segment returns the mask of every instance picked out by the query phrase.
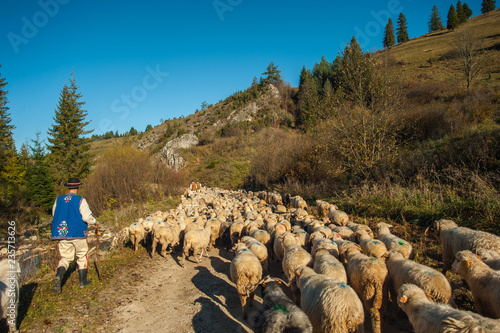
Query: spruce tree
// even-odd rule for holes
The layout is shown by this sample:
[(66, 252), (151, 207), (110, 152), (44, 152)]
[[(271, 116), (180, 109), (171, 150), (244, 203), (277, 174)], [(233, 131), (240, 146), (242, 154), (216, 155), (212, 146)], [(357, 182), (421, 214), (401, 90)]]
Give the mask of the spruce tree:
[(458, 20), (458, 24), (462, 24), (466, 22), (467, 18), (465, 13), (464, 8), (460, 0), (457, 3), (456, 12)]
[(23, 182), (24, 173), (24, 169), (17, 155), (12, 132), (15, 126), (11, 124), (11, 119), (8, 105), (7, 92), (5, 89), (7, 82), (0, 75), (0, 185), (2, 198), (2, 202), (7, 205), (13, 204), (14, 195), (19, 194), (19, 189)]
[(340, 67), (340, 75), (341, 87), (343, 92), (347, 98), (355, 102), (361, 107), (371, 107), (372, 105), (374, 95), (374, 91), (372, 90), (374, 82), (374, 65), (369, 53), (364, 53), (362, 50), (355, 37), (354, 36), (349, 44), (345, 48), (342, 54), (342, 59)]
[(447, 29), (449, 30), (453, 30), (458, 27), (459, 23), (459, 22), (455, 8), (453, 5), (450, 5), (450, 8), (447, 17)]
[(262, 73), (262, 75), (266, 75), (266, 77), (262, 78), (261, 79), (261, 83), (264, 85), (268, 83), (272, 83), (278, 86), (279, 87), (281, 87), (282, 83), (281, 72), (278, 68), (279, 67), (272, 62), (268, 65), (266, 72)]
[(484, 14), (494, 10), (496, 7), (496, 1), (494, 0), (483, 0), (482, 3), (481, 8), (481, 12)]
[(48, 131), (49, 136), (48, 140), (50, 144), (48, 146), (50, 153), (49, 157), (51, 166), (53, 170), (56, 184), (61, 185), (69, 178), (73, 177), (82, 178), (89, 174), (92, 163), (89, 151), (90, 147), (89, 142), (92, 141), (84, 136), (94, 131), (84, 129), (90, 123), (84, 120), (88, 112), (81, 107), (86, 103), (80, 100), (82, 96), (78, 91), (73, 74), (69, 86), (65, 84), (61, 92), (59, 102), (53, 118), (54, 123)]
[(405, 17), (402, 12), (401, 12), (398, 18), (397, 25), (397, 40), (398, 44), (406, 42), (410, 39), (409, 38), (407, 27), (407, 21)]
[(431, 32), (439, 30), (444, 29), (444, 27), (437, 6), (434, 5), (431, 12), (430, 19), (428, 24), (429, 30), (429, 32)]
[(299, 87), (304, 84), (304, 82), (308, 79), (312, 79), (312, 74), (310, 70), (306, 69), (306, 68), (304, 65), (303, 67), (300, 74), (299, 81)]
[(389, 18), (385, 28), (384, 34), (383, 43), (384, 48), (389, 48), (395, 45), (395, 36), (393, 23), (391, 18)]
[(36, 133), (36, 139), (31, 141), (33, 145), (29, 146), (30, 151), (29, 155), (30, 159), (29, 165), (27, 166), (26, 177), (27, 196), (29, 201), (37, 204), (48, 212), (52, 207), (55, 194), (53, 184), (53, 179), (47, 162), (45, 150), (40, 139), (40, 133)]
[(7, 91), (4, 89), (7, 84), (4, 77), (3, 79), (0, 74), (0, 172), (5, 166), (5, 164), (9, 157), (11, 157), (15, 151), (15, 147), (12, 132), (15, 127), (11, 124), (11, 120), (10, 113), (8, 113), (9, 107), (7, 106), (8, 102), (7, 95)]
[(327, 80), (330, 80), (330, 84), (333, 77), (332, 65), (328, 62), (323, 55), (320, 64), (316, 63), (312, 71), (313, 82), (314, 82), (318, 94), (323, 95), (324, 93), (324, 86)]
[(471, 18), (473, 13), (472, 11), (466, 3), (463, 4), (463, 9), (465, 16), (466, 20), (467, 20)]

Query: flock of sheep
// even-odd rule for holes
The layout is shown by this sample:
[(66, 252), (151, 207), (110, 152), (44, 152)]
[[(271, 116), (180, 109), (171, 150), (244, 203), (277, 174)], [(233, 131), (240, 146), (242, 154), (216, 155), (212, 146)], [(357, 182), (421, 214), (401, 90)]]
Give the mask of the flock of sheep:
[[(151, 246), (153, 258), (158, 247), (163, 256), (180, 247), (182, 252), (181, 266), (185, 266), (185, 258), (192, 254), (197, 263), (217, 243), (234, 251), (229, 273), (241, 301), (243, 317), (247, 319), (248, 308), (252, 303), (256, 290), (260, 287), (263, 304), (253, 324), (254, 332), (364, 332), (365, 328), (375, 333), (382, 332), (388, 304), (392, 304), (392, 320), (400, 307), (406, 313), (416, 332), (500, 332), (500, 237), (488, 233), (457, 226), (452, 220), (435, 221), (434, 229), (442, 244), (443, 256), (442, 272), (414, 261), (412, 244), (391, 233), (389, 223), (377, 223), (376, 238), (368, 225), (352, 223), (347, 215), (332, 204), (318, 200), (315, 207), (309, 207), (302, 197), (263, 192), (230, 191), (203, 187), (182, 197), (182, 202), (177, 208), (164, 213), (158, 212), (129, 226), (129, 234), (135, 251), (142, 240)], [(452, 289), (444, 274), (449, 268), (463, 276), (470, 288), (479, 314), (456, 309), (453, 305)], [(268, 261), (280, 261), (286, 281), (269, 276)]]

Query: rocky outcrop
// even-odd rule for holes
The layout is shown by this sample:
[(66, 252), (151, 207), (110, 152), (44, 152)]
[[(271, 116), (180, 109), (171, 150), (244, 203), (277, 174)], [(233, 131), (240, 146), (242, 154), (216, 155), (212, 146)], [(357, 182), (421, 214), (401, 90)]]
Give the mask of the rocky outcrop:
[(158, 158), (169, 167), (176, 171), (180, 169), (184, 166), (186, 162), (184, 158), (180, 155), (179, 149), (186, 149), (198, 145), (199, 141), (196, 135), (192, 134), (185, 134), (181, 136), (168, 142), (161, 150), (157, 155)]

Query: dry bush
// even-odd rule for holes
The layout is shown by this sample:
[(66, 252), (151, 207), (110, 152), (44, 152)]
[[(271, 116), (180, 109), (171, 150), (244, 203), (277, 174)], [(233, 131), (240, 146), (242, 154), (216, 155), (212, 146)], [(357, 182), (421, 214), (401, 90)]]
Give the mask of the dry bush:
[(153, 161), (148, 153), (139, 151), (129, 146), (122, 146), (110, 150), (99, 158), (91, 175), (84, 180), (85, 185), (83, 191), (96, 215), (100, 214), (107, 209), (113, 209), (133, 202), (138, 203), (148, 200), (159, 200), (167, 196), (179, 193), (185, 181), (183, 174), (174, 172), (158, 161)]
[(298, 135), (291, 132), (269, 128), (260, 131), (255, 149), (255, 154), (251, 164), (246, 186), (253, 189), (266, 189), (269, 185), (285, 182), (287, 178), (300, 179), (311, 174), (311, 164), (315, 159), (308, 159), (309, 141), (302, 135)]
[(389, 108), (384, 108), (378, 111), (373, 111), (366, 108), (353, 107), (340, 109), (337, 115), (322, 123), (318, 128), (315, 140), (315, 148), (322, 163), (329, 165), (329, 177), (336, 178), (345, 174), (355, 180), (364, 180), (375, 176), (374, 171), (378, 168), (385, 168), (390, 169), (395, 160), (398, 149), (397, 133), (396, 129), (398, 125), (395, 121), (393, 110)]

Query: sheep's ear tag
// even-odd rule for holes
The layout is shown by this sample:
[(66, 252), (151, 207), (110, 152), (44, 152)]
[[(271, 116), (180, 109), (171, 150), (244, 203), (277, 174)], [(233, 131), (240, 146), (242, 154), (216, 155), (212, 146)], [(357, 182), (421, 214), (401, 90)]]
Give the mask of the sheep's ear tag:
[(278, 281), (278, 284), (281, 284), (281, 281)]
[(432, 295), (430, 293), (426, 293), (426, 296), (430, 298), (432, 298)]
[(470, 267), (470, 262), (468, 259), (466, 262), (467, 267)]
[(300, 276), (301, 273), (300, 272), (296, 272), (296, 275), (299, 276)]
[(265, 288), (266, 287), (266, 283), (262, 283), (262, 286)]
[(404, 296), (400, 298), (400, 302), (402, 303), (406, 303), (407, 302), (407, 298), (408, 297)]

